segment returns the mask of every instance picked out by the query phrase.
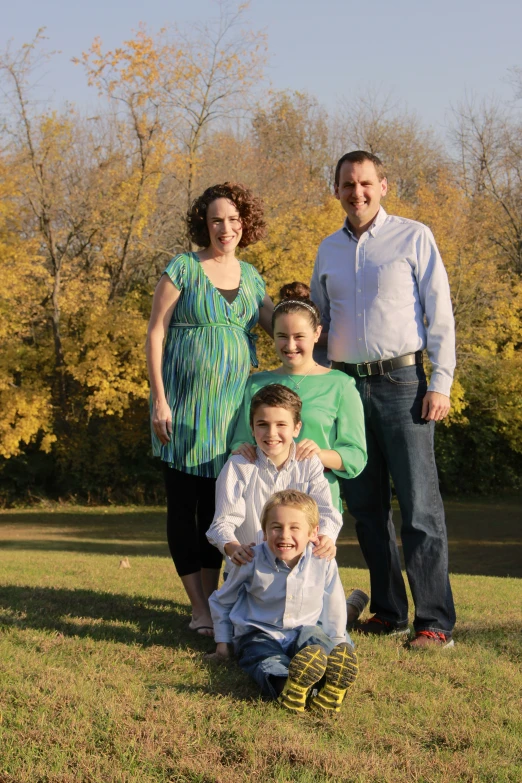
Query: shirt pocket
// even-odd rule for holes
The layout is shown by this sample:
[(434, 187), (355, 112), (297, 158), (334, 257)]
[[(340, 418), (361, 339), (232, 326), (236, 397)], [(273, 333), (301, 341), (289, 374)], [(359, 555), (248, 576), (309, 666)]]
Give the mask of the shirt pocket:
[(309, 586), (302, 588), (302, 594), (301, 611), (305, 617), (311, 614), (316, 614), (318, 619), (321, 613), (323, 601), (324, 589), (324, 584), (321, 585)]
[(378, 299), (384, 301), (402, 305), (413, 304), (416, 298), (416, 283), (412, 268), (406, 259), (392, 261), (376, 267), (376, 286)]

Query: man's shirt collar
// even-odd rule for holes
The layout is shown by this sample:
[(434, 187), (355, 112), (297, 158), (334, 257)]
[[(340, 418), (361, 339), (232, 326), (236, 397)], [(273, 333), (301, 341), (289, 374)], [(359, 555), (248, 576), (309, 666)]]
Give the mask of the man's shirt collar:
[[(386, 220), (387, 214), (382, 206), (381, 206), (373, 222), (367, 231), (373, 237), (377, 236), (379, 230)], [(343, 231), (347, 233), (350, 238), (357, 242), (358, 239), (353, 232), (352, 228), (349, 222), (348, 218), (346, 218), (343, 227)]]

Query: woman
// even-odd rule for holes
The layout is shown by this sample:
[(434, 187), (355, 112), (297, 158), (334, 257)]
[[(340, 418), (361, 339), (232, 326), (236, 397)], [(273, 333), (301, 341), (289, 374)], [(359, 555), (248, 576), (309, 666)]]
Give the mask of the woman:
[(214, 516), (215, 479), (225, 461), (251, 364), (257, 365), (252, 329), (257, 321), (271, 334), (272, 302), (266, 294), (264, 281), (252, 266), (236, 259), (236, 250), (257, 241), (264, 233), (265, 225), (260, 201), (239, 184), (226, 183), (208, 188), (194, 203), (187, 217), (190, 237), (203, 251), (179, 254), (167, 265), (154, 294), (146, 348), (151, 388), (153, 454), (163, 459), (167, 499), (167, 537), (171, 554), (192, 606), (191, 629), (205, 636), (214, 635), (207, 598), (217, 587), (222, 555), (207, 540), (205, 534)]
[(274, 309), (273, 322), (275, 350), (282, 363), (276, 370), (257, 373), (251, 376), (246, 386), (244, 401), (230, 447), (248, 459), (255, 458), (248, 420), (250, 400), (259, 389), (271, 383), (284, 384), (298, 393), (302, 401), (302, 428), (298, 438), (296, 457), (301, 460), (317, 454), (323, 463), (330, 486), (334, 506), (342, 512), (342, 503), (337, 477), (352, 478), (358, 475), (366, 465), (366, 444), (362, 404), (353, 379), (341, 372), (321, 366), (314, 360), (313, 351), (321, 333), (319, 310), (309, 298), (309, 287), (302, 283), (292, 283), (281, 288), (281, 300)]

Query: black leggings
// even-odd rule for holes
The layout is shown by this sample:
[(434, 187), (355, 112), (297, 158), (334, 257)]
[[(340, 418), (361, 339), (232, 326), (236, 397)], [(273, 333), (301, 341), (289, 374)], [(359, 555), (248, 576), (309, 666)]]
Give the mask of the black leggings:
[(209, 543), (205, 535), (213, 519), (215, 511), (215, 489), (216, 479), (183, 473), (163, 462), (167, 501), (167, 539), (170, 552), (178, 575), (183, 576), (198, 572), (203, 568), (220, 569), (223, 557), (219, 550)]

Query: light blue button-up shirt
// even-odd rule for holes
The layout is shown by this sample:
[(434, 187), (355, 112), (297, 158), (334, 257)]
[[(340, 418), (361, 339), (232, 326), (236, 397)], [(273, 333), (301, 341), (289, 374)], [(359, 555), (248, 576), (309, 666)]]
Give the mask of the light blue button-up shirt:
[(433, 367), (429, 389), (449, 396), (455, 364), (455, 343), (454, 322), (447, 275), (432, 233), (424, 224), (404, 218), (390, 215), (381, 207), (371, 227), (357, 240), (348, 223), (321, 243), (317, 255), (311, 283), (311, 298), (321, 310), (324, 327), (328, 330), (328, 356), (330, 360), (353, 363), (386, 359), (426, 349)]
[(347, 621), (346, 600), (335, 560), (328, 561), (314, 557), (312, 544), (308, 544), (298, 563), (291, 569), (271, 552), (266, 542), (254, 547), (254, 559), (244, 566), (234, 566), (228, 578), (221, 588), (210, 596), (209, 602), (213, 621), (216, 642), (231, 642), (257, 628), (269, 634), (285, 646), (294, 640), (302, 626), (321, 624), (323, 631), (337, 644), (346, 640), (345, 630)]

